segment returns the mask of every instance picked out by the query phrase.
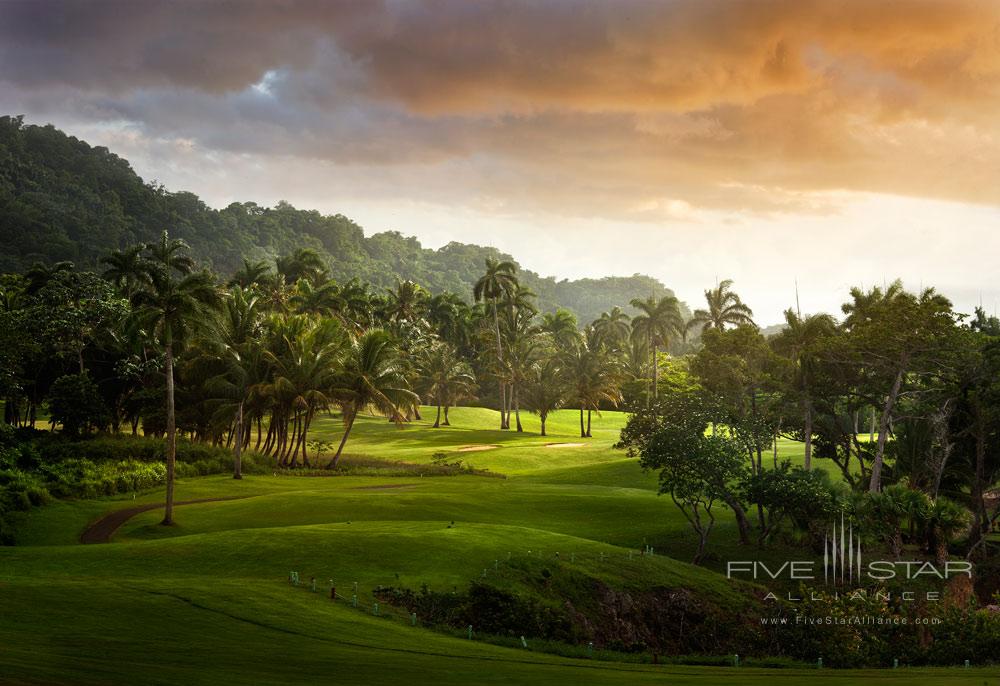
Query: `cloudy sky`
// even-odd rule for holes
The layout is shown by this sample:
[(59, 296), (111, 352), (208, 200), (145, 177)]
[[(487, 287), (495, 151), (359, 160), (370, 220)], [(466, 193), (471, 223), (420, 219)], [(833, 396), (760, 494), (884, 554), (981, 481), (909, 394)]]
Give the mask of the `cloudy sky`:
[(569, 278), (643, 272), (658, 277), (691, 304), (717, 279), (731, 278), (765, 325), (779, 320), (798, 283), (803, 311), (836, 310), (851, 285), (872, 285), (901, 276), (911, 288), (935, 284), (963, 309), (1000, 306), (1000, 2), (959, 1), (725, 2), (682, 0), (655, 2), (265, 2), (6, 2), (0, 3), (0, 111), (50, 123), (128, 158), (142, 177), (196, 193), (215, 207), (237, 200), (279, 201), (353, 217), (370, 233), (391, 228), (415, 235), (432, 248), (453, 240), (496, 245), (543, 274)]

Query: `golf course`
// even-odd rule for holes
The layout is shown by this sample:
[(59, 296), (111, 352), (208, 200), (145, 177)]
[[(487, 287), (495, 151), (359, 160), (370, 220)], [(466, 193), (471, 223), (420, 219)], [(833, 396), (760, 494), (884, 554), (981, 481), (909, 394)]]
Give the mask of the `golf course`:
[[(380, 417), (361, 417), (351, 455), (407, 464), (413, 475), (367, 476), (249, 475), (238, 481), (226, 475), (178, 480), (176, 501), (220, 499), (177, 506), (174, 526), (161, 528), (163, 489), (123, 497), (57, 502), (31, 511), (14, 547), (0, 548), (0, 682), (12, 684), (300, 684), (649, 683), (712, 684), (729, 677), (748, 684), (782, 683), (995, 684), (997, 670), (951, 668), (846, 671), (789, 666), (777, 668), (656, 664), (611, 654), (563, 656), (547, 646), (500, 645), (477, 635), (412, 625), (408, 614), (386, 606), (373, 615), (374, 588), (389, 586), (451, 591), (483, 577), (500, 584), (519, 584), (516, 571), (542, 565), (554, 575), (587, 575), (621, 587), (684, 586), (729, 604), (745, 602), (730, 582), (714, 571), (686, 564), (694, 544), (687, 523), (669, 500), (657, 496), (657, 479), (613, 447), (625, 417), (611, 411), (594, 418), (593, 439), (574, 437), (575, 412), (562, 410), (549, 418), (546, 438), (537, 435), (537, 419), (526, 416), (524, 434), (495, 430), (497, 413), (486, 409), (453, 408), (450, 427), (432, 429), (429, 421), (413, 421), (400, 428)], [(106, 543), (80, 544), (80, 536), (110, 515), (149, 504), (159, 506), (124, 520)], [(418, 477), (419, 466), (432, 463), (439, 452), (475, 468), (475, 473)], [(334, 418), (318, 419), (316, 432), (334, 437), (342, 429)], [(719, 545), (733, 536), (731, 522), (722, 522)], [(791, 460), (800, 446), (788, 441), (780, 447)], [(329, 600), (331, 580), (341, 600)], [(649, 545), (654, 555), (639, 555)]]

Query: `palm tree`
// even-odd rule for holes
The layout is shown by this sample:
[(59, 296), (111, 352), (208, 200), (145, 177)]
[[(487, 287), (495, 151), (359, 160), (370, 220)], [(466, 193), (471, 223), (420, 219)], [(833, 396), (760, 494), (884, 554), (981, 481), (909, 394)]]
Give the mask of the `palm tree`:
[(370, 407), (400, 423), (402, 419), (402, 410), (419, 402), (418, 396), (407, 388), (404, 368), (400, 363), (399, 353), (390, 335), (382, 329), (370, 329), (352, 341), (342, 369), (335, 384), (334, 394), (343, 411), (345, 430), (337, 451), (327, 468), (336, 468), (358, 414), (363, 410)]
[(281, 256), (276, 259), (276, 267), (278, 274), (282, 276), (288, 284), (293, 284), (302, 279), (312, 281), (314, 285), (324, 282), (328, 279), (328, 271), (325, 262), (318, 252), (311, 248), (300, 248), (290, 255)]
[[(487, 258), (485, 263), (486, 272), (474, 285), (473, 293), (475, 302), (487, 301), (491, 304), (494, 323), (498, 371), (503, 368), (503, 358), (498, 308), (499, 299), (511, 296), (517, 290), (518, 284), (516, 273), (516, 267), (512, 261), (499, 261), (494, 258)], [(504, 377), (500, 376), (499, 385), (500, 401), (501, 429), (508, 429), (509, 425), (506, 414), (506, 389)]]
[(101, 264), (107, 265), (102, 275), (117, 287), (124, 297), (130, 301), (133, 295), (143, 283), (146, 269), (144, 264), (145, 258), (143, 254), (145, 245), (136, 245), (120, 250), (116, 250), (100, 259)]
[(290, 467), (297, 467), (300, 453), (303, 466), (309, 466), (307, 450), (308, 432), (317, 412), (328, 409), (335, 396), (342, 359), (346, 344), (343, 331), (335, 319), (305, 319), (306, 323), (300, 334), (286, 339), (284, 353), (275, 359), (275, 371), (274, 386), (291, 410), (292, 432), (285, 455), (285, 461), (290, 457)]
[(411, 280), (401, 280), (397, 279), (397, 283), (395, 289), (386, 289), (388, 301), (387, 313), (391, 321), (402, 321), (415, 322), (424, 314), (428, 297), (427, 291), (421, 286)]
[(303, 314), (317, 314), (325, 316), (341, 318), (337, 315), (344, 309), (344, 303), (338, 286), (335, 281), (330, 280), (317, 285), (308, 280), (302, 279), (297, 282), (288, 303), (294, 307), (294, 311)]
[(468, 304), (455, 293), (447, 292), (433, 296), (427, 303), (427, 316), (428, 322), (441, 339), (447, 341), (460, 350), (465, 350), (471, 342), (471, 312)]
[(555, 355), (551, 355), (542, 360), (538, 361), (530, 368), (524, 388), (525, 392), (524, 399), (526, 408), (531, 412), (539, 416), (541, 425), (540, 436), (546, 436), (546, 423), (548, 415), (561, 407), (565, 399), (565, 389), (563, 385), (563, 379), (558, 364), (558, 359)]
[(553, 312), (548, 312), (542, 315), (542, 322), (539, 327), (540, 331), (549, 335), (557, 346), (564, 346), (571, 345), (579, 335), (577, 319), (573, 313), (561, 308)]
[(678, 301), (674, 296), (664, 296), (658, 300), (651, 296), (645, 300), (633, 299), (630, 304), (641, 312), (632, 319), (632, 336), (644, 339), (651, 354), (652, 370), (652, 398), (657, 398), (658, 366), (657, 359), (659, 346), (667, 346), (671, 337), (681, 335), (684, 327)]
[(628, 339), (631, 333), (632, 327), (630, 323), (630, 317), (615, 305), (610, 312), (603, 312), (598, 319), (594, 320), (592, 326), (597, 334), (601, 345), (615, 349), (619, 349)]
[(533, 309), (520, 308), (504, 310), (503, 328), (507, 346), (506, 365), (505, 370), (508, 379), (510, 391), (508, 398), (510, 406), (507, 410), (509, 428), (509, 416), (512, 408), (515, 419), (516, 432), (524, 432), (520, 419), (520, 391), (527, 379), (527, 373), (537, 356), (540, 343), (539, 328), (533, 324), (535, 314)]
[(952, 540), (967, 532), (972, 519), (971, 513), (960, 505), (944, 497), (939, 497), (932, 504), (927, 514), (927, 526), (933, 542), (936, 562), (940, 567), (944, 566), (949, 556), (948, 547)]
[(805, 455), (804, 462), (805, 469), (811, 469), (813, 426), (813, 410), (812, 387), (816, 371), (816, 347), (820, 341), (835, 334), (837, 325), (835, 320), (827, 314), (819, 314), (802, 317), (789, 308), (785, 313), (786, 327), (772, 340), (775, 350), (790, 360), (794, 366), (794, 385), (803, 414), (803, 435)]
[(726, 325), (741, 326), (756, 326), (752, 319), (753, 313), (749, 307), (743, 304), (740, 298), (731, 288), (733, 281), (728, 279), (723, 281), (714, 289), (705, 290), (705, 296), (708, 308), (695, 310), (691, 319), (687, 324), (686, 331), (699, 327), (704, 331), (711, 329), (725, 330)]
[(133, 326), (158, 342), (164, 353), (164, 371), (166, 379), (167, 483), (165, 514), (162, 524), (170, 526), (173, 522), (174, 477), (176, 453), (176, 428), (174, 374), (174, 360), (177, 346), (182, 346), (191, 328), (207, 320), (208, 311), (216, 307), (221, 300), (213, 278), (208, 271), (191, 273), (192, 261), (183, 252), (189, 248), (183, 241), (169, 239), (165, 230), (160, 243), (148, 246), (151, 259), (146, 262), (146, 281), (135, 295), (136, 307), (133, 311)]
[(599, 411), (601, 402), (609, 402), (616, 406), (621, 402), (620, 381), (619, 371), (613, 359), (590, 346), (587, 338), (581, 338), (576, 345), (561, 352), (558, 363), (562, 379), (567, 391), (567, 398), (579, 404), (581, 438), (591, 437), (589, 421), (584, 425), (584, 411)]
[(237, 286), (246, 289), (254, 287), (264, 287), (273, 285), (274, 275), (271, 271), (270, 265), (265, 261), (252, 261), (244, 257), (242, 263), (242, 267), (236, 271), (227, 283), (227, 287), (231, 288)]
[(469, 364), (461, 360), (450, 345), (442, 342), (424, 349), (419, 365), (424, 389), (437, 406), (437, 413), (433, 428), (439, 428), (441, 424), (442, 408), (454, 402), (457, 398), (470, 395), (475, 383), (475, 378)]
[(35, 262), (24, 274), (27, 283), (25, 290), (25, 295), (34, 295), (44, 287), (57, 273), (73, 271), (75, 267), (73, 262), (67, 261), (59, 261), (50, 266), (40, 262)]
[(234, 441), (234, 479), (242, 479), (242, 452), (245, 444), (249, 439), (249, 433), (245, 430), (244, 411), (247, 400), (257, 385), (265, 381), (267, 366), (258, 338), (261, 325), (260, 301), (256, 296), (237, 286), (232, 288), (225, 300), (208, 344), (215, 352), (223, 367), (223, 371), (208, 381), (206, 385), (211, 393), (229, 402), (235, 414)]

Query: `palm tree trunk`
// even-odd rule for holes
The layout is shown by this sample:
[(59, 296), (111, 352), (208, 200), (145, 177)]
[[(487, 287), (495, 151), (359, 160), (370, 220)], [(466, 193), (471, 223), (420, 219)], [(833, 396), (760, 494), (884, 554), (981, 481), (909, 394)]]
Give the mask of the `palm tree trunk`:
[(541, 412), (540, 415), (541, 429), (540, 434), (542, 437), (546, 436), (546, 425), (547, 413)]
[(357, 413), (352, 409), (348, 415), (343, 436), (336, 453), (331, 461), (327, 466), (328, 469), (333, 469), (337, 467), (343, 450), (346, 444)]
[(506, 400), (505, 385), (502, 375), (502, 346), (500, 332), (496, 297), (492, 301), (495, 328), (497, 351), (498, 373), (500, 377), (499, 385), (500, 389), (500, 410), (501, 430), (509, 428), (505, 415)]
[(449, 415), (449, 405), (445, 403), (444, 408), (444, 417), (443, 426), (450, 426)]
[(166, 469), (166, 493), (165, 514), (161, 525), (173, 525), (174, 488), (176, 449), (176, 431), (175, 412), (172, 339), (168, 336), (166, 341), (165, 350), (166, 396), (166, 420), (167, 442)]
[(658, 396), (658, 375), (657, 352), (657, 347), (654, 343), (652, 347), (653, 381), (653, 399), (656, 400)]
[(234, 468), (233, 479), (242, 479), (241, 466), (243, 444), (244, 440), (243, 421), (244, 417), (243, 408), (244, 404), (242, 398), (237, 406), (236, 431), (237, 436), (234, 459)]
[(806, 401), (804, 420), (804, 444), (805, 448), (804, 467), (807, 470), (811, 470), (812, 440), (813, 422), (811, 402)]
[(516, 422), (516, 430), (518, 433), (522, 433), (523, 429), (520, 418), (519, 411), (519, 399), (516, 385), (512, 385), (512, 391), (514, 411)]
[(437, 398), (437, 413), (435, 421), (432, 428), (440, 428), (440, 422), (442, 411), (442, 402), (439, 394)]
[(581, 438), (585, 438), (586, 434), (584, 426), (584, 409), (582, 403), (579, 412), (580, 422), (580, 426)]
[(592, 437), (591, 430), (591, 418), (592, 410), (588, 408), (587, 413), (587, 422), (586, 437)]

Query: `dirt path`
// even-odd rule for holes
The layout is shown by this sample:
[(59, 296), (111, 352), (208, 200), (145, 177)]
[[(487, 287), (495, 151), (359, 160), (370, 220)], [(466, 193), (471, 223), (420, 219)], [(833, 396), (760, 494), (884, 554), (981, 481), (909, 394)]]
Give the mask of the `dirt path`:
[[(87, 527), (81, 535), (79, 541), (84, 544), (109, 543), (112, 536), (123, 524), (136, 515), (151, 510), (163, 508), (164, 502), (141, 505), (114, 511), (106, 515), (96, 522)], [(241, 499), (251, 496), (232, 496), (228, 497), (209, 498), (175, 502), (174, 506)]]

